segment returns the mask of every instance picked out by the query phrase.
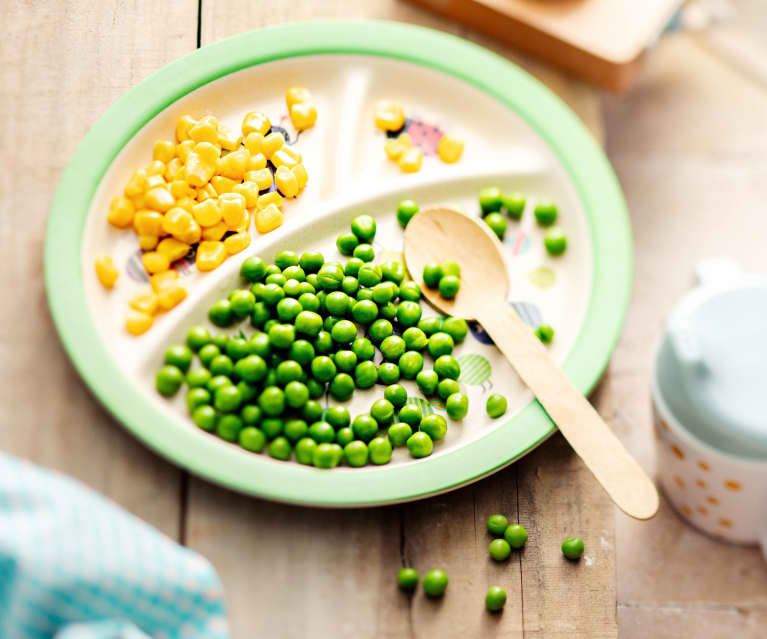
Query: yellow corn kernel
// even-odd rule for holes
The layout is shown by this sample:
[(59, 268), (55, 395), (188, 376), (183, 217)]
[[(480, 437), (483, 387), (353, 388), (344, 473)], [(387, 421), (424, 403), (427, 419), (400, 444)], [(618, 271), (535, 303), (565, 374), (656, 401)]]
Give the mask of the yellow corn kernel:
[(225, 193), (232, 192), (233, 188), (238, 182), (230, 178), (219, 175), (216, 175), (210, 179), (210, 183), (218, 195)]
[(148, 273), (153, 274), (167, 270), (170, 264), (168, 257), (155, 251), (144, 253), (142, 256), (142, 261), (145, 268)]
[(236, 135), (235, 132), (225, 125), (219, 123), (218, 130), (218, 144), (224, 149), (231, 151), (237, 150), (240, 146), (241, 140), (242, 140), (241, 136)]
[(423, 154), (420, 148), (416, 147), (409, 147), (398, 160), (398, 165), (403, 172), (412, 173), (419, 171), (421, 167)]
[(176, 137), (179, 143), (190, 139), (189, 131), (198, 124), (196, 120), (189, 115), (183, 115), (177, 120), (176, 131)]
[(252, 132), (245, 137), (243, 143), (245, 147), (250, 153), (252, 155), (256, 155), (263, 152), (263, 146), (264, 135), (258, 132)]
[(103, 255), (96, 258), (94, 266), (97, 277), (102, 286), (107, 289), (113, 288), (115, 283), (119, 276), (119, 273), (111, 257), (106, 255)]
[(276, 167), (283, 166), (290, 168), (302, 162), (301, 154), (287, 146), (284, 146), (271, 156), (271, 161)]
[(297, 196), (299, 190), (297, 178), (287, 166), (279, 166), (276, 171), (275, 176), (275, 184), (281, 193), (286, 197), (292, 198)]
[(222, 216), (224, 222), (229, 230), (235, 230), (243, 224), (245, 213), (245, 199), (242, 195), (235, 193), (230, 193), (222, 195), (218, 199), (218, 203)]
[(165, 181), (163, 176), (159, 174), (153, 174), (147, 176), (147, 192), (148, 192), (155, 188), (160, 187), (166, 187), (167, 185)]
[(270, 130), (271, 124), (267, 116), (260, 112), (254, 111), (246, 114), (243, 120), (242, 127), (242, 134), (247, 137), (249, 134), (254, 132), (259, 133), (263, 136)]
[(176, 180), (168, 184), (168, 189), (172, 196), (177, 200), (188, 195), (189, 193), (189, 187), (187, 183), (183, 180)]
[(461, 156), (464, 146), (464, 142), (446, 134), (440, 138), (437, 149), (438, 156), (446, 163), (455, 163)]
[(227, 231), (228, 230), (226, 224), (222, 221), (212, 226), (202, 229), (201, 239), (207, 241), (216, 241), (221, 240)]
[(281, 148), (285, 145), (285, 140), (281, 133), (277, 132), (273, 132), (266, 136), (263, 141), (262, 144), (263, 153), (269, 158)]
[(144, 289), (135, 294), (129, 303), (131, 308), (137, 311), (151, 315), (154, 315), (158, 309), (158, 298), (156, 293), (150, 289)]
[(409, 133), (403, 131), (396, 139), (402, 144), (406, 147), (413, 147), (412, 139)]
[(299, 191), (303, 190), (306, 185), (308, 181), (308, 174), (303, 164), (299, 163), (290, 169), (296, 178), (298, 185)]
[(313, 102), (300, 102), (291, 106), (289, 110), (291, 122), (298, 131), (310, 128), (316, 123), (317, 115), (316, 107)]
[(151, 328), (154, 320), (153, 315), (140, 311), (131, 308), (126, 316), (125, 327), (127, 332), (134, 336), (138, 336), (144, 333)]
[(240, 181), (242, 180), (245, 173), (250, 155), (247, 149), (243, 148), (238, 151), (231, 152), (221, 158), (218, 162), (217, 169), (219, 174), (225, 177)]
[(246, 210), (244, 216), (243, 223), (234, 231), (237, 233), (247, 232), (249, 230), (251, 215), (250, 217), (250, 212)]
[(150, 251), (155, 249), (159, 241), (159, 237), (150, 235), (138, 235), (138, 241), (139, 247), (144, 251)]
[(203, 241), (198, 245), (196, 256), (196, 265), (199, 271), (209, 271), (213, 270), (222, 264), (228, 255), (223, 242), (217, 241)]
[[(189, 195), (187, 196), (180, 198), (176, 201), (175, 206), (191, 212), (193, 208), (198, 202)], [(189, 190), (192, 191), (191, 187)]]
[(244, 177), (246, 181), (254, 182), (257, 185), (258, 189), (262, 191), (271, 188), (273, 181), (273, 177), (270, 169), (266, 168), (254, 171), (248, 171)]
[(153, 160), (159, 160), (167, 165), (170, 161), (176, 157), (176, 146), (171, 140), (157, 140), (154, 145), (153, 152)]
[(196, 142), (208, 142), (214, 144), (218, 144), (218, 129), (209, 123), (204, 123), (200, 122), (189, 130), (189, 137)]
[(163, 187), (156, 187), (147, 192), (146, 197), (146, 206), (151, 209), (163, 212), (169, 210), (174, 204), (175, 200), (167, 188)]
[(166, 166), (164, 162), (155, 158), (146, 169), (146, 172), (148, 176), (156, 175), (161, 176), (164, 174)]
[(397, 161), (407, 149), (412, 146), (411, 138), (408, 133), (403, 133), (396, 138), (391, 138), (387, 140), (384, 146), (385, 152), (391, 161)]
[(288, 89), (285, 96), (287, 109), (290, 109), (294, 104), (299, 103), (312, 101), (312, 94), (307, 88), (295, 86)]
[(258, 187), (255, 183), (246, 181), (240, 184), (236, 184), (232, 189), (232, 192), (241, 194), (245, 199), (245, 204), (246, 208), (252, 208), (256, 206), (259, 195), (259, 191)]
[(169, 311), (180, 303), (187, 295), (187, 290), (179, 284), (175, 283), (170, 283), (162, 287), (162, 288), (157, 294), (159, 306), (162, 310)]
[(182, 163), (186, 163), (189, 154), (194, 148), (195, 142), (190, 139), (184, 141), (177, 145), (176, 150), (177, 157), (179, 158)]
[(405, 121), (405, 117), (403, 109), (399, 103), (392, 101), (382, 101), (376, 105), (375, 116), (375, 123), (378, 128), (387, 131), (396, 131), (401, 129), (404, 125)]
[(226, 238), (223, 243), (227, 253), (233, 255), (240, 252), (249, 246), (251, 239), (250, 233), (244, 232), (240, 232)]
[(279, 208), (274, 204), (270, 204), (265, 208), (256, 212), (255, 219), (255, 224), (258, 231), (263, 234), (271, 231), (282, 225), (283, 221), (283, 215)]
[(138, 236), (151, 236), (158, 237), (162, 235), (163, 227), (163, 215), (159, 212), (147, 209), (141, 209), (134, 214), (133, 227)]
[(196, 187), (201, 187), (207, 184), (215, 172), (215, 164), (207, 164), (201, 160), (200, 156), (194, 152), (190, 152), (187, 158), (185, 169), (185, 178), (189, 185)]
[(282, 208), (283, 203), (283, 199), (281, 195), (276, 191), (272, 191), (259, 196), (257, 200), (256, 206), (259, 211), (265, 208), (270, 204), (274, 204), (280, 208)]
[(171, 263), (184, 257), (190, 251), (190, 245), (171, 237), (172, 238), (166, 238), (159, 242), (156, 251), (166, 256)]
[(181, 208), (175, 207), (166, 214), (163, 221), (163, 230), (178, 240), (186, 244), (193, 244), (199, 241), (201, 236), (201, 228), (194, 218), (191, 213)]
[(221, 149), (217, 145), (206, 142), (200, 142), (194, 146), (194, 151), (205, 164), (215, 165), (221, 155)]
[(146, 185), (147, 175), (145, 170), (140, 169), (134, 172), (134, 173), (124, 188), (124, 195), (131, 197), (142, 194), (147, 190)]
[(145, 208), (146, 197), (144, 193), (133, 196), (131, 196), (128, 198), (133, 205), (135, 210), (137, 211)]
[(212, 115), (207, 115), (200, 118), (199, 122), (203, 124), (207, 124), (218, 130), (219, 125), (216, 117)]
[(209, 183), (197, 190), (197, 201), (200, 202), (204, 201), (208, 199), (215, 199), (219, 196), (212, 185)]
[(166, 165), (164, 176), (167, 182), (172, 182), (183, 177), (184, 164), (178, 157), (173, 157)]
[(132, 225), (135, 212), (135, 208), (131, 200), (123, 196), (117, 196), (112, 199), (107, 217), (109, 223), (118, 228), (127, 228)]
[(150, 276), (150, 283), (153, 291), (158, 292), (166, 285), (178, 279), (178, 273), (174, 270), (166, 270)]
[(247, 162), (246, 171), (260, 170), (267, 167), (267, 160), (264, 154), (258, 151), (255, 155), (251, 154)]
[(192, 209), (193, 216), (200, 226), (204, 227), (208, 227), (216, 225), (221, 221), (222, 215), (216, 199), (211, 198), (195, 205)]

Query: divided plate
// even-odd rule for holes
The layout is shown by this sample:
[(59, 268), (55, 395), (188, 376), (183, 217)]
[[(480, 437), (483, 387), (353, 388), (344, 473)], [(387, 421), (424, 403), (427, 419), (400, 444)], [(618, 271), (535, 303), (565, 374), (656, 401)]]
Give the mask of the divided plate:
[[(628, 300), (631, 272), (631, 237), (623, 198), (607, 160), (574, 115), (532, 77), (497, 56), (457, 38), (421, 28), (382, 22), (321, 22), (276, 27), (239, 36), (195, 52), (166, 67), (136, 87), (108, 111), (86, 137), (62, 178), (48, 223), (45, 252), (46, 282), (52, 312), (63, 342), (85, 382), (124, 425), (151, 448), (194, 473), (237, 490), (280, 501), (326, 506), (361, 506), (410, 500), (455, 488), (493, 472), (528, 452), (555, 430), (551, 422), (477, 324), (455, 352), (462, 364), (461, 386), (471, 399), (467, 419), (449, 424), (448, 434), (429, 459), (415, 460), (399, 448), (388, 466), (324, 471), (253, 454), (196, 428), (186, 413), (183, 392), (169, 402), (156, 394), (152, 383), (166, 345), (180, 342), (191, 325), (206, 324), (209, 305), (240, 285), (238, 270), (243, 258), (256, 254), (270, 261), (281, 249), (320, 249), (328, 259), (340, 259), (334, 240), (360, 212), (377, 219), (376, 260), (401, 259), (402, 235), (394, 214), (398, 201), (410, 197), (422, 206), (446, 204), (478, 216), (477, 192), (488, 185), (524, 192), (529, 202), (521, 222), (510, 221), (505, 243), (513, 281), (510, 300), (532, 327), (544, 321), (557, 329), (551, 352), (580, 390), (587, 393), (599, 378), (617, 338)], [(135, 169), (149, 163), (154, 140), (171, 137), (178, 115), (213, 115), (237, 130), (246, 111), (263, 110), (275, 124), (284, 127), (304, 159), (310, 181), (300, 197), (285, 204), (285, 225), (268, 235), (255, 235), (250, 247), (211, 273), (199, 274), (191, 261), (175, 265), (190, 295), (143, 336), (134, 339), (122, 330), (128, 298), (146, 282), (134, 233), (116, 230), (105, 221), (108, 204)], [(408, 130), (426, 152), (421, 173), (405, 175), (383, 154), (384, 134), (373, 125), (374, 105), (380, 99), (396, 99), (405, 106)], [(559, 258), (548, 258), (531, 210), (538, 199), (554, 199), (569, 240), (568, 252)], [(284, 92), (291, 85), (305, 85), (314, 93), (319, 115), (316, 127), (296, 136), (285, 111)], [(111, 254), (122, 274), (113, 292), (102, 290), (93, 273), (94, 257)], [(464, 155), (456, 165), (446, 165), (435, 156), (436, 144), (443, 131), (466, 140)], [(489, 420), (483, 406), (491, 391), (507, 395), (511, 409), (503, 419)], [(383, 387), (357, 392), (348, 404), (353, 415), (367, 410)], [(423, 411), (445, 413), (441, 402), (413, 399)], [(247, 321), (227, 332), (253, 331)], [(404, 382), (416, 398), (415, 383)], [(424, 302), (425, 315), (437, 313)]]

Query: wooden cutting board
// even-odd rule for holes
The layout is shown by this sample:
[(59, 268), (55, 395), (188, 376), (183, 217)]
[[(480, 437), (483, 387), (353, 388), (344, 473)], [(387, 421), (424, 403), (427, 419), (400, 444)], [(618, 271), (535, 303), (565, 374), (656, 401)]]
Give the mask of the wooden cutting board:
[(497, 38), (505, 43), (532, 54), (587, 80), (616, 92), (624, 91), (633, 84), (641, 64), (642, 53), (653, 43), (684, 0), (643, 0), (639, 2), (625, 2), (617, 0), (408, 0), (413, 3), (453, 19)]

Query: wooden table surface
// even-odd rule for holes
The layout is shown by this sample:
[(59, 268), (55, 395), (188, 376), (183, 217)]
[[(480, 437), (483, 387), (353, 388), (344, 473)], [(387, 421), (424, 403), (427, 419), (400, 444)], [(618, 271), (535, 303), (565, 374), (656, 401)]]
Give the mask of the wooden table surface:
[[(0, 243), (7, 292), (0, 316), (0, 401), (6, 414), (0, 425), (0, 449), (73, 475), (212, 561), (224, 581), (234, 639), (273, 637), (618, 637), (762, 637), (767, 616), (767, 570), (756, 549), (721, 545), (689, 529), (664, 502), (653, 522), (635, 522), (618, 513), (559, 435), (513, 466), (464, 489), (413, 504), (351, 511), (327, 511), (278, 505), (244, 497), (191, 477), (148, 451), (127, 434), (91, 396), (62, 350), (48, 313), (42, 281), (42, 247), (45, 220), (58, 177), (86, 131), (110, 104), (154, 70), (195, 48), (255, 27), (310, 18), (351, 17), (390, 18), (450, 31), (489, 46), (535, 72), (573, 107), (601, 141), (605, 130), (607, 147), (631, 206), (636, 248), (634, 295), (623, 337), (592, 401), (649, 471), (655, 468), (647, 392), (652, 348), (672, 303), (688, 288), (693, 261), (713, 254), (736, 254), (747, 267), (764, 269), (764, 192), (767, 90), (693, 36), (667, 36), (652, 55), (639, 86), (626, 96), (604, 98), (588, 87), (520, 57), (474, 33), (395, 0), (200, 1), (78, 0), (44, 3), (6, 0), (3, 13), (5, 34), (0, 43)], [(501, 566), (488, 560), (484, 517), (498, 510), (525, 524), (531, 535), (526, 549)], [(404, 597), (394, 586), (394, 574), (402, 562), (446, 569), (452, 581), (443, 602)], [(588, 546), (584, 560), (575, 565), (562, 560), (558, 544), (568, 534), (581, 534)], [(510, 597), (502, 616), (485, 614), (482, 600), (488, 585), (502, 584)], [(767, 12), (756, 1), (744, 2), (748, 23), (767, 26)]]

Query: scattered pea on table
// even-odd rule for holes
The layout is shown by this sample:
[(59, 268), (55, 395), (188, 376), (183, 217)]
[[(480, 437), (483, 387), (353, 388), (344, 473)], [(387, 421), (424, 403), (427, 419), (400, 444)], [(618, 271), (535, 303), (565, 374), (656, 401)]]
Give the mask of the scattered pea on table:
[(495, 539), (489, 544), (488, 551), (491, 558), (496, 561), (503, 561), (507, 559), (512, 551), (510, 545), (506, 540), (501, 538), (502, 539)]
[(508, 520), (503, 514), (494, 514), (488, 517), (486, 524), (488, 532), (494, 536), (499, 537), (503, 535), (508, 526)]
[(434, 569), (425, 574), (423, 580), (423, 587), (427, 596), (432, 597), (439, 597), (443, 595), (448, 585), (448, 577), (444, 570), (438, 569)]
[(561, 547), (563, 555), (568, 559), (574, 561), (580, 559), (584, 551), (585, 546), (583, 540), (578, 537), (571, 537), (564, 540)]
[(400, 588), (406, 591), (413, 591), (417, 587), (419, 580), (419, 574), (414, 568), (403, 568), (398, 572), (397, 581)]
[(500, 611), (505, 605), (507, 598), (506, 592), (500, 586), (494, 586), (488, 589), (485, 599), (485, 604), (488, 611), (495, 612)]
[(505, 414), (507, 407), (507, 401), (505, 397), (499, 394), (491, 394), (486, 401), (486, 411), (489, 416), (494, 419), (498, 418)]

